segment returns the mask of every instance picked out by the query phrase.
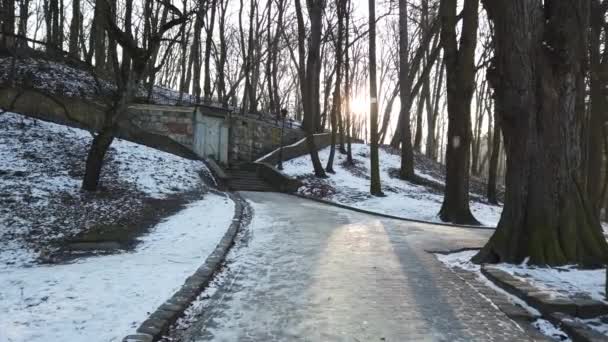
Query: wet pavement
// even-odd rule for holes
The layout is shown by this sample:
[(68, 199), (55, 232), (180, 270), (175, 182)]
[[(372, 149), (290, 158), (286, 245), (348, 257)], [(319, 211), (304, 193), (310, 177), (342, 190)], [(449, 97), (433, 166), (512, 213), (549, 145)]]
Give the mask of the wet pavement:
[(379, 341), (527, 341), (532, 339), (522, 329), (455, 273), (444, 267), (428, 250), (443, 250), (482, 246), (493, 232), (486, 230), (455, 228), (385, 219), (328, 206), (292, 196), (274, 193), (244, 192), (243, 196), (250, 202), (254, 212), (253, 219), (243, 238), (228, 256), (227, 265), (218, 288), (204, 304), (203, 310), (195, 322), (179, 336), (182, 341), (351, 341), (356, 342)]

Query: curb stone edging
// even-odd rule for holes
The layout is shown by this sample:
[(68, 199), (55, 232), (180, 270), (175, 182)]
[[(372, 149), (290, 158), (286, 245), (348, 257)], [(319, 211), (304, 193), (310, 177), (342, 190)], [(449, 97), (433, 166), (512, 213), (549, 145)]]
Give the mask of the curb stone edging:
[[(243, 218), (247, 204), (244, 199), (235, 193), (222, 193), (227, 195), (235, 204), (234, 215), (231, 224), (212, 253), (208, 256), (203, 265), (198, 268), (191, 277), (188, 277), (180, 289), (154, 311), (147, 319), (140, 324), (135, 333), (125, 337), (121, 342), (153, 342), (159, 340), (168, 330), (171, 325), (176, 322), (178, 318), (182, 316), (187, 307), (197, 298), (208, 285), (223, 261), (234, 241), (235, 237), (242, 227)], [(210, 191), (216, 193), (216, 191)]]
[(440, 222), (434, 222), (422, 220), (406, 218), (367, 210), (354, 207), (323, 199), (318, 198), (297, 193), (286, 193), (289, 195), (295, 196), (301, 198), (313, 201), (332, 206), (357, 212), (376, 216), (410, 222), (434, 225), (457, 228), (472, 229), (491, 230), (495, 230), (495, 227), (483, 226), (466, 225), (446, 223)]
[(563, 328), (570, 336), (574, 342), (604, 342), (608, 341), (608, 336), (603, 335), (584, 324), (577, 321), (574, 317), (591, 318), (608, 313), (608, 305), (599, 301), (588, 299), (583, 299), (571, 301), (551, 298), (548, 294), (539, 291), (524, 280), (519, 279), (504, 271), (484, 264), (481, 268), (481, 273), (489, 280), (502, 289), (526, 302), (540, 312), (542, 316), (554, 324)]
[(550, 322), (561, 327), (562, 329), (566, 331), (571, 338), (573, 342), (604, 342), (608, 341), (608, 336), (602, 334), (594, 330), (582, 323), (577, 321), (572, 316), (558, 312), (556, 312), (551, 314), (547, 317)]

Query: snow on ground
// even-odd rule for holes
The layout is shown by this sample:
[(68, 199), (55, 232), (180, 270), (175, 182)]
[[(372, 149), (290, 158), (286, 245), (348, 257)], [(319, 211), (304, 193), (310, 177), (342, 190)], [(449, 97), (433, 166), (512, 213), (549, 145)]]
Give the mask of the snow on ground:
[(112, 144), (102, 171), (101, 190), (93, 194), (80, 191), (86, 157), (92, 137), (87, 131), (32, 119), (18, 114), (8, 112), (0, 115), (0, 198), (0, 264), (31, 263), (39, 256), (54, 248), (54, 243), (73, 236), (99, 224), (129, 226), (148, 208), (151, 200), (162, 201), (182, 194), (203, 192), (206, 188), (200, 177), (200, 173), (211, 174), (202, 162), (189, 160), (130, 142), (117, 140)]
[(540, 318), (540, 312), (519, 298), (510, 294), (497, 286), (482, 274), (480, 265), (472, 263), (471, 259), (479, 250), (465, 250), (458, 252), (443, 254), (439, 253), (435, 254), (438, 260), (445, 264), (449, 268), (459, 268), (476, 274), (477, 279), (485, 284), (497, 292), (504, 294), (512, 304), (522, 307), (533, 315), (539, 317), (531, 324), (545, 335), (557, 341), (572, 342), (567, 334), (547, 320)]
[[(364, 144), (352, 144), (352, 153), (356, 163), (355, 167), (344, 167), (346, 156), (336, 152), (334, 164), (335, 174), (328, 174), (330, 179), (322, 180), (311, 177), (312, 171), (309, 155), (302, 156), (283, 163), (284, 171), (288, 175), (299, 178), (306, 184), (299, 189), (299, 193), (321, 197), (329, 200), (359, 208), (406, 218), (435, 222), (441, 222), (437, 215), (441, 207), (443, 196), (441, 192), (423, 186), (415, 185), (392, 176), (400, 166), (400, 157), (380, 148), (380, 174), (383, 190), (386, 197), (376, 197), (369, 195), (369, 146)], [(502, 208), (477, 201), (471, 201), (471, 209), (475, 217), (483, 224), (489, 226), (495, 226), (499, 220)], [(439, 184), (444, 184), (441, 180), (420, 170), (415, 170), (418, 175)], [(329, 156), (329, 147), (319, 151), (319, 156), (324, 166)]]
[[(27, 84), (27, 86), (47, 94), (56, 94), (69, 97), (76, 97), (90, 99), (97, 99), (101, 96), (110, 96), (116, 89), (112, 80), (104, 79), (88, 68), (84, 63), (80, 64), (73, 62), (59, 62), (44, 58), (32, 57), (24, 58), (0, 57), (0, 83), (6, 83)], [(161, 105), (193, 104), (197, 101), (193, 95), (185, 94), (180, 95), (178, 91), (165, 88), (155, 85), (149, 102)], [(140, 98), (147, 98), (148, 94), (145, 89), (140, 89), (136, 96)]]
[(148, 315), (180, 288), (186, 278), (196, 270), (213, 250), (229, 226), (233, 217), (234, 205), (230, 198), (208, 193), (203, 200), (191, 203), (185, 209), (163, 221), (141, 238), (141, 242), (133, 252), (87, 258), (69, 264), (20, 267), (0, 263), (0, 341), (23, 341), (34, 342), (61, 341), (68, 342), (91, 341), (119, 341), (138, 326)]
[(605, 301), (606, 269), (580, 269), (573, 265), (547, 268), (548, 267), (537, 267), (524, 264), (519, 265), (507, 264), (498, 264), (496, 267), (518, 278), (524, 278), (536, 288), (553, 296), (566, 298), (580, 295), (601, 301)]
[[(578, 296), (583, 296), (596, 300), (606, 302), (605, 295), (606, 269), (580, 269), (573, 265), (556, 267), (540, 267), (524, 264), (513, 264), (501, 263), (492, 266), (510, 274), (516, 277), (524, 279), (537, 289), (553, 296), (562, 298)], [(437, 254), (438, 259), (451, 267), (456, 267), (475, 272), (479, 271), (479, 265), (474, 264), (469, 260), (478, 252), (475, 250), (447, 254), (445, 255)]]
[(556, 341), (561, 341), (570, 342), (571, 340), (565, 332), (550, 322), (541, 318), (539, 318), (531, 324), (537, 329), (544, 335), (550, 337)]

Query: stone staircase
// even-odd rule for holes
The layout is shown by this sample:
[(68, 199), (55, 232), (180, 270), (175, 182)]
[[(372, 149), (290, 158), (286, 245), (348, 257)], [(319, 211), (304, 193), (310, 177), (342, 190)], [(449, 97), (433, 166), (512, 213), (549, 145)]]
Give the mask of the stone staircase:
[(248, 191), (271, 192), (277, 191), (270, 184), (266, 182), (258, 176), (255, 169), (243, 168), (234, 168), (225, 170), (228, 177), (229, 177), (227, 181), (229, 189), (233, 191)]

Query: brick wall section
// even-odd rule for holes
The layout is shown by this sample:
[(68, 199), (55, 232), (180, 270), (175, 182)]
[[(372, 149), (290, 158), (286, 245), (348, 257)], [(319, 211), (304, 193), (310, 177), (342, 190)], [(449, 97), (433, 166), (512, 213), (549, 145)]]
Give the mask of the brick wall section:
[(193, 144), (193, 108), (186, 107), (136, 105), (132, 107), (130, 113), (130, 121), (140, 128), (149, 132), (166, 136), (187, 147), (192, 148)]

